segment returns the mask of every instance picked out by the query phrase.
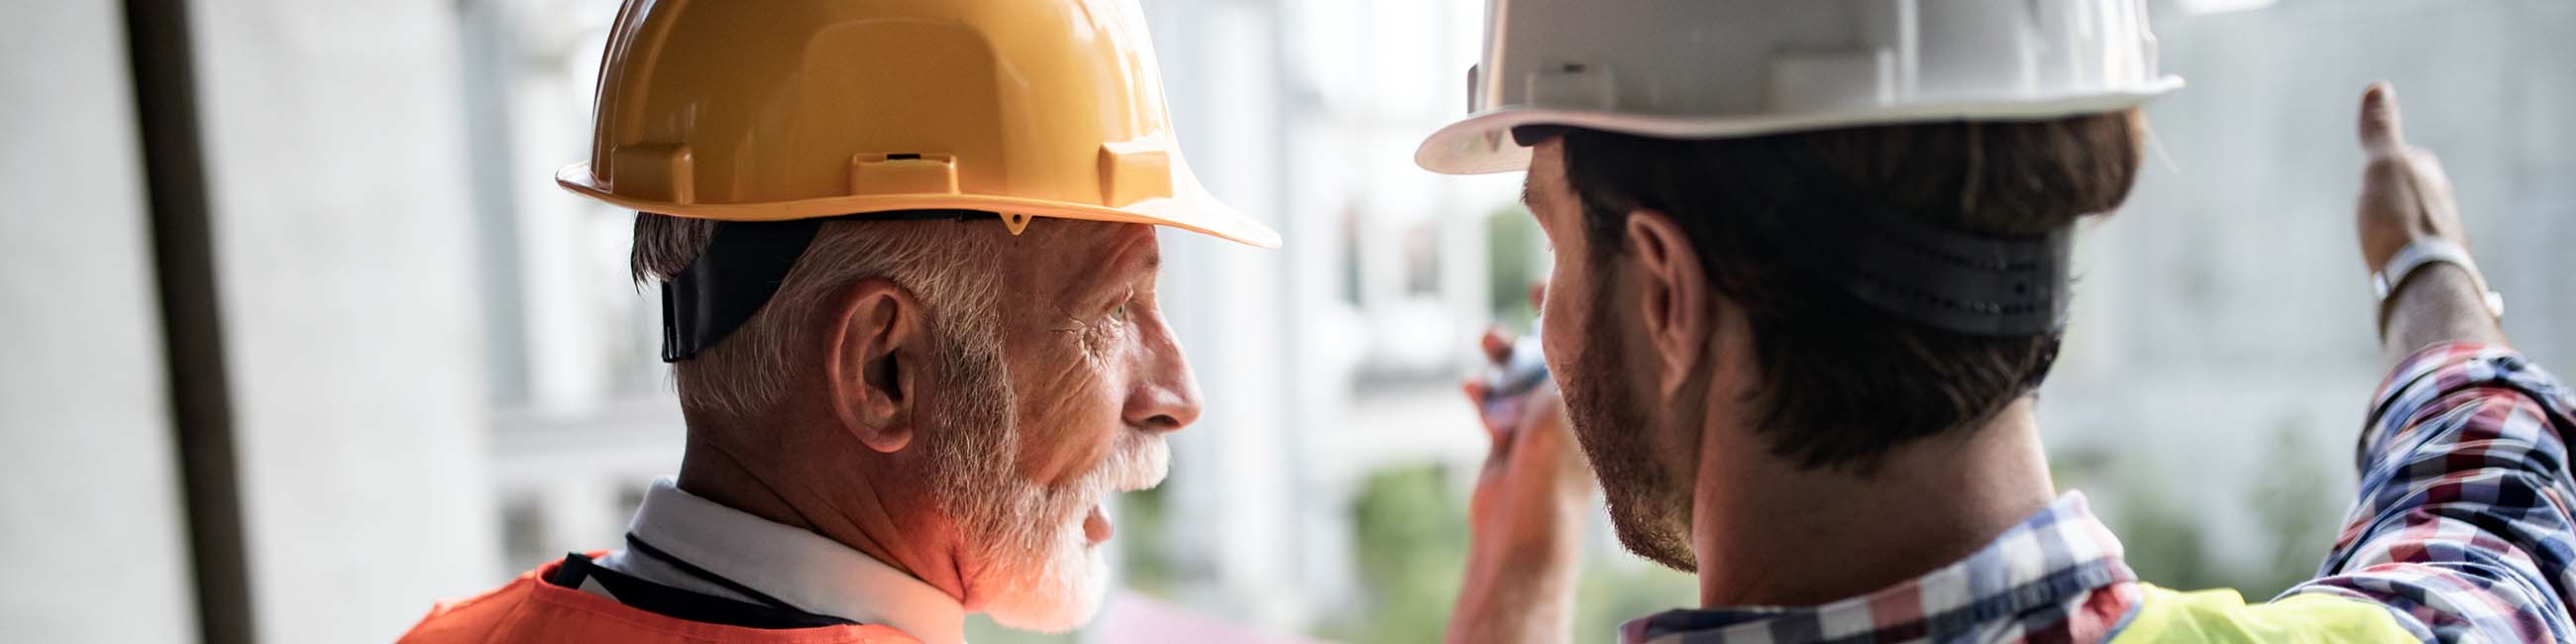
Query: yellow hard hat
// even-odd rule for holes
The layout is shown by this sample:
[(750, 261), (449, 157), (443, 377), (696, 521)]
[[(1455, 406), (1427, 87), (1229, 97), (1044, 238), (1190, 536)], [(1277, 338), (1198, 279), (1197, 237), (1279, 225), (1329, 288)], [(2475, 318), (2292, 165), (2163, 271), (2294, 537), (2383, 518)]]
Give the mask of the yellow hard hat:
[(1279, 245), (1278, 233), (1220, 203), (1195, 180), (1175, 141), (1147, 31), (1134, 0), (628, 0), (612, 28), (599, 79), (591, 160), (559, 170), (556, 181), (570, 190), (623, 207), (662, 215), (728, 221), (779, 221), (875, 212), (943, 209), (993, 211), (1017, 234), (1033, 216), (1167, 225), (1266, 248)]

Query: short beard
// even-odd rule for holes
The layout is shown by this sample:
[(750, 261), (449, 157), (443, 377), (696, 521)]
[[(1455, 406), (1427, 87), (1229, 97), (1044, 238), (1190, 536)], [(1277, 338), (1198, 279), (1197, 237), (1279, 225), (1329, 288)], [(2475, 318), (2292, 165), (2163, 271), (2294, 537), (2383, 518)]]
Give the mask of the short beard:
[(1015, 421), (1016, 396), (1009, 380), (996, 325), (948, 325), (957, 331), (931, 349), (936, 393), (924, 419), (939, 429), (926, 446), (936, 469), (935, 480), (940, 506), (960, 532), (959, 571), (967, 605), (1009, 628), (1062, 633), (1086, 623), (1098, 610), (1106, 593), (1109, 573), (1103, 553), (1090, 545), (1082, 524), (1088, 510), (1128, 482), (1161, 479), (1167, 453), (1159, 438), (1137, 447), (1123, 446), (1093, 472), (1061, 490), (1051, 490), (1022, 476), (1016, 469), (1022, 435)]
[(1678, 571), (1697, 572), (1689, 534), (1690, 489), (1676, 481), (1652, 456), (1659, 451), (1652, 438), (1657, 429), (1643, 412), (1644, 406), (1628, 385), (1628, 376), (1614, 355), (1623, 339), (1614, 326), (1609, 298), (1610, 270), (1596, 271), (1592, 291), (1595, 295), (1580, 350), (1566, 357), (1568, 373), (1559, 379), (1578, 441), (1599, 479), (1617, 536), (1628, 551)]

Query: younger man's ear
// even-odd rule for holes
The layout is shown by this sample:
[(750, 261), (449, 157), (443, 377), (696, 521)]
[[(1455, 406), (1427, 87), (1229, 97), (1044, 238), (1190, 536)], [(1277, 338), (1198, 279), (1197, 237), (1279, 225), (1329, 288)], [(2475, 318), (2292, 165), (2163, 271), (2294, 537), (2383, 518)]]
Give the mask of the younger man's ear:
[(1703, 359), (1714, 320), (1709, 306), (1714, 295), (1696, 248), (1678, 223), (1667, 214), (1649, 208), (1630, 211), (1623, 232), (1634, 267), (1626, 272), (1637, 296), (1634, 307), (1658, 363), (1654, 365), (1665, 396), (1676, 395)]
[(827, 329), (825, 375), (830, 391), (830, 401), (844, 429), (877, 452), (890, 453), (903, 449), (913, 437), (925, 310), (911, 292), (883, 278), (869, 278), (842, 290), (827, 313), (831, 317)]

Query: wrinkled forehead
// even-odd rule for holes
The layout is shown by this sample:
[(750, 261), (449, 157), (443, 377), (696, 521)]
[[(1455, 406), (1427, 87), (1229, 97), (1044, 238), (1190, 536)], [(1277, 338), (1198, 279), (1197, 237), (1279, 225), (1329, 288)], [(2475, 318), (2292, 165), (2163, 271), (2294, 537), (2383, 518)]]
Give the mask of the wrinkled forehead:
[(1028, 269), (1009, 272), (1019, 295), (1054, 300), (1060, 305), (1081, 301), (1102, 290), (1150, 277), (1159, 266), (1159, 246), (1152, 226), (1141, 224), (1050, 219), (1037, 222), (1047, 230), (1033, 226), (1027, 235), (1014, 239), (1010, 251), (999, 261), (1023, 263)]

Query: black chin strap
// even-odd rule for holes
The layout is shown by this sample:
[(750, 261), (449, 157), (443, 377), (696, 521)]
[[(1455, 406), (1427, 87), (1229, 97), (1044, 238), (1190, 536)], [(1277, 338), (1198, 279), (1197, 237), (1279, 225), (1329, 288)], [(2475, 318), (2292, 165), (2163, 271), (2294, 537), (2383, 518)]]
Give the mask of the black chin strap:
[(772, 298), (825, 223), (832, 220), (900, 221), (912, 220), (947, 220), (960, 221), (999, 216), (992, 212), (964, 210), (908, 210), (769, 222), (717, 222), (711, 241), (687, 267), (662, 283), (663, 342), (662, 359), (665, 363), (689, 360), (740, 328)]

